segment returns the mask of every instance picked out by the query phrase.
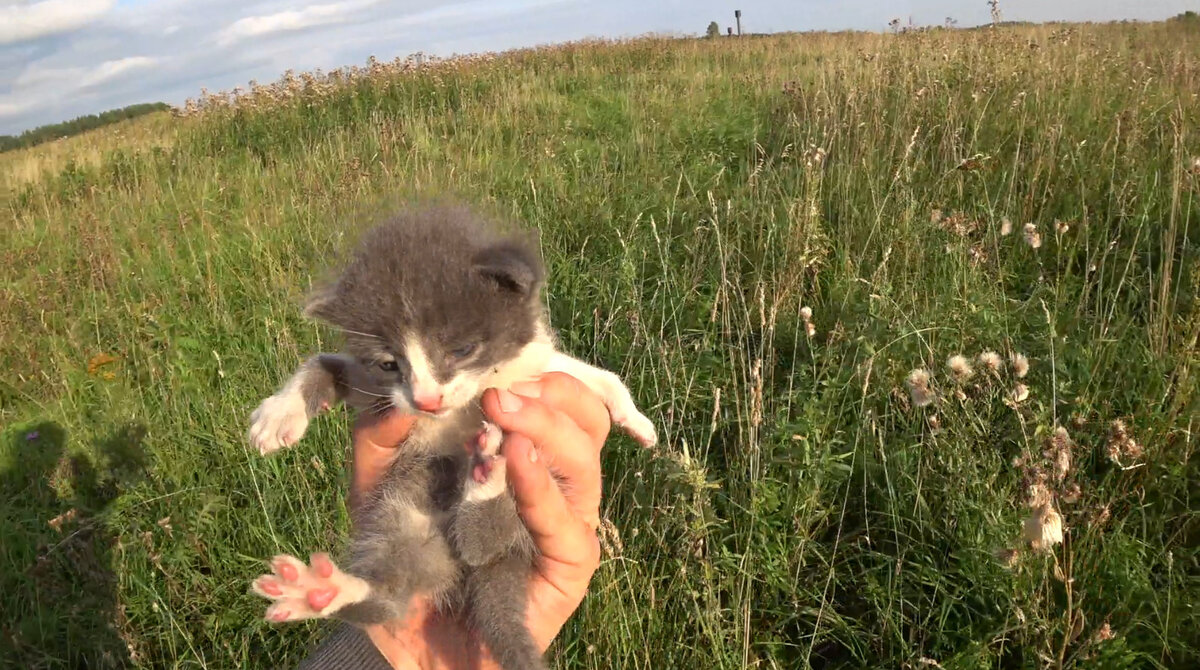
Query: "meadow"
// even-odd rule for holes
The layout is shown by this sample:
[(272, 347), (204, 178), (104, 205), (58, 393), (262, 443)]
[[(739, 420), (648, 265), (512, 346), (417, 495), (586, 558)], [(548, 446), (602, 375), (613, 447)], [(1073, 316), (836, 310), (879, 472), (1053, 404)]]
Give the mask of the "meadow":
[(247, 585), (273, 553), (343, 549), (349, 523), (343, 493), (349, 419), (343, 411), (319, 420), (301, 446), (265, 460), (246, 447), (248, 413), (311, 351), (337, 346), (334, 334), (301, 319), (299, 301), (362, 227), (411, 196), (449, 192), (489, 205), (538, 230), (550, 272), (547, 305), (569, 351), (621, 374), (663, 438), (652, 451), (615, 432), (605, 449), (604, 560), (587, 599), (548, 654), (557, 668), (1180, 668), (1200, 666), (1200, 387), (1200, 208), (1200, 25), (1120, 24), (589, 42), (458, 59), (381, 61), (332, 73), (298, 74), (93, 133), (0, 156), (0, 425), (0, 666), (28, 668), (256, 668), (294, 665), (327, 625), (269, 626)]

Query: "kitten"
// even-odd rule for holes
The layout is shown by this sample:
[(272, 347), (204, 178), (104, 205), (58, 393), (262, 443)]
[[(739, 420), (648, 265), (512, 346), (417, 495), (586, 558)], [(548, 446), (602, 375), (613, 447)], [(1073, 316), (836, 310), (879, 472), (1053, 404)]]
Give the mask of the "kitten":
[(614, 421), (647, 447), (658, 440), (652, 422), (638, 411), (624, 383), (615, 375), (560, 353), (539, 298), (545, 272), (536, 253), (517, 236), (504, 236), (470, 210), (458, 206), (436, 205), (410, 210), (370, 231), (338, 280), (309, 299), (305, 314), (340, 328), (346, 338), (344, 354), (319, 354), (307, 360), (276, 394), (264, 400), (251, 416), (250, 441), (264, 454), (296, 444), (313, 417), (340, 401), (365, 411), (399, 410), (419, 417), (399, 457), (358, 517), (345, 572), (320, 553), (308, 564), (285, 554), (272, 560), (273, 573), (257, 578), (252, 590), (274, 601), (265, 614), (271, 622), (333, 617), (358, 624), (382, 623), (401, 617), (415, 594), (428, 595), (444, 611), (463, 612), (504, 669), (543, 668), (541, 657), (525, 625), (526, 585), (536, 550), (507, 489), (499, 429), (485, 422), (478, 400), (487, 387), (503, 388), (553, 370), (569, 373), (602, 397)]

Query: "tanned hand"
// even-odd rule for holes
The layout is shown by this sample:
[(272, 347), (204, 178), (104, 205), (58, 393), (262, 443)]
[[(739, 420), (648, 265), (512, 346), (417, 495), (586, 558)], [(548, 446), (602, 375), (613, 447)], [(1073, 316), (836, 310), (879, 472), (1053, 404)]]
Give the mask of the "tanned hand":
[[(500, 452), (507, 460), (507, 476), (519, 511), (539, 551), (528, 589), (527, 626), (543, 653), (582, 600), (601, 557), (596, 533), (601, 495), (600, 452), (610, 429), (609, 413), (600, 399), (577, 379), (561, 373), (549, 373), (536, 382), (514, 385), (511, 391), (488, 390), (481, 399), (485, 415), (506, 433)], [(481, 642), (458, 620), (435, 613), (427, 602), (419, 597), (404, 620), (368, 627), (366, 633), (394, 668), (497, 668)], [(377, 485), (394, 459), (403, 455), (405, 441), (416, 419), (393, 412), (382, 415), (362, 413), (354, 428), (350, 504), (353, 511)]]

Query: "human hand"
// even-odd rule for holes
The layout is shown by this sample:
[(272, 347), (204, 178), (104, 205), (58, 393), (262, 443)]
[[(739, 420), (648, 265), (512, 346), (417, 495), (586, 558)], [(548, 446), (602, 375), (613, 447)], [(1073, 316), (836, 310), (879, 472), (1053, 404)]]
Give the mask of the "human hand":
[[(543, 652), (582, 601), (591, 578), (599, 564), (600, 548), (596, 533), (601, 495), (600, 451), (611, 427), (607, 408), (593, 392), (573, 377), (553, 372), (532, 383), (514, 385), (511, 392), (489, 389), (482, 398), (483, 413), (506, 433), (500, 451), (507, 461), (506, 472), (520, 513), (539, 551), (529, 584), (526, 622), (535, 642)], [(439, 615), (424, 601), (417, 601), (404, 621), (366, 629), (369, 636), (393, 667), (448, 668), (495, 666), (480, 642), (458, 621)], [(392, 413), (381, 416), (363, 416), (354, 429), (354, 460), (351, 495), (352, 507), (374, 488), (395, 458), (401, 453), (414, 419)]]

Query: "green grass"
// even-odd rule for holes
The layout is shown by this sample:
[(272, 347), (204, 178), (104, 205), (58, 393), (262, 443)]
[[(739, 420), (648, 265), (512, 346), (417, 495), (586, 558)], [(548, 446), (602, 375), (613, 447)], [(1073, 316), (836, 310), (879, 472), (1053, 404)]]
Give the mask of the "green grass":
[[(550, 652), (558, 668), (853, 668), (1194, 667), (1200, 660), (1197, 427), (1200, 246), (1194, 156), (1200, 155), (1200, 39), (1188, 23), (801, 36), (569, 45), (411, 71), (389, 65), (332, 90), (295, 83), (292, 102), (253, 101), (173, 122), (170, 143), (111, 149), (102, 160), (55, 167), (4, 192), (0, 268), (0, 659), (20, 667), (268, 667), (296, 662), (325, 626), (268, 627), (247, 584), (271, 554), (345, 547), (346, 414), (320, 419), (302, 446), (267, 460), (249, 452), (243, 437), (249, 412), (310, 351), (337, 346), (329, 333), (300, 319), (298, 300), (370, 215), (413, 194), (449, 190), (500, 208), (539, 230), (551, 272), (547, 301), (569, 351), (620, 372), (665, 439), (652, 453), (615, 434), (605, 452), (606, 516), (619, 531), (587, 599)], [(1080, 485), (1080, 500), (1055, 502), (1067, 525), (1065, 543), (1006, 567), (994, 554), (1018, 543), (1027, 510), (1017, 457), (1038, 459), (1054, 426), (1067, 426), (1076, 444), (1067, 482)], [(1028, 400), (1005, 404), (1017, 380), (978, 371), (958, 399), (945, 360), (986, 350), (1029, 355)], [(1122, 470), (1106, 457), (1109, 424), (1122, 418), (1146, 452)], [(930, 369), (939, 402), (915, 408), (903, 380), (916, 367)], [(1043, 244), (1034, 250), (1021, 239), (1024, 222), (1037, 224)], [(799, 315), (813, 309), (812, 338)], [(981, 169), (955, 169), (977, 154)], [(47, 521), (75, 509), (56, 531)], [(1106, 621), (1115, 638), (1096, 638)]]

